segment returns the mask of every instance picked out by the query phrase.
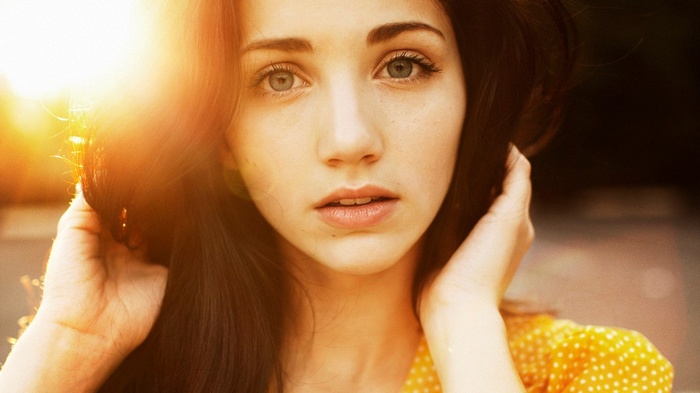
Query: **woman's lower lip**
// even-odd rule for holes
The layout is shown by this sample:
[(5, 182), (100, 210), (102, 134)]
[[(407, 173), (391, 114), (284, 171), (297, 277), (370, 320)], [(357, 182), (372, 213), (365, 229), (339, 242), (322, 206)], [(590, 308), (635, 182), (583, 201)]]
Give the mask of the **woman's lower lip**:
[(346, 229), (357, 229), (366, 228), (378, 225), (390, 216), (396, 208), (397, 199), (386, 199), (388, 200), (375, 201), (364, 205), (342, 206), (326, 206), (317, 208), (322, 220), (331, 226)]

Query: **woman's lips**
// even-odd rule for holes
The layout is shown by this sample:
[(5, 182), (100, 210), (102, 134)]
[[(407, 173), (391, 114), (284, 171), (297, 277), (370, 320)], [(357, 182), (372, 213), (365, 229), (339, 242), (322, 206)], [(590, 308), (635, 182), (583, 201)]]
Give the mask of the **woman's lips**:
[(374, 186), (366, 186), (358, 189), (343, 188), (335, 191), (316, 204), (316, 209), (323, 221), (332, 226), (345, 229), (357, 229), (366, 228), (378, 225), (390, 216), (397, 207), (398, 200), (397, 195), (383, 188)]
[(319, 214), (323, 221), (332, 226), (345, 229), (356, 229), (367, 228), (378, 225), (391, 215), (396, 208), (399, 199), (380, 198), (364, 204), (342, 205), (333, 203), (317, 208)]

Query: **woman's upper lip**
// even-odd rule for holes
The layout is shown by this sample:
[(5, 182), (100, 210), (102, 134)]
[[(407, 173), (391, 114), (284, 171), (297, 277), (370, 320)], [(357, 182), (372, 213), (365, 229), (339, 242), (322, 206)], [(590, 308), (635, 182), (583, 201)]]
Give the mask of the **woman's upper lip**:
[(316, 203), (314, 208), (320, 208), (332, 203), (338, 202), (343, 199), (377, 198), (383, 198), (394, 199), (398, 198), (398, 195), (382, 187), (372, 185), (369, 185), (358, 188), (340, 187)]

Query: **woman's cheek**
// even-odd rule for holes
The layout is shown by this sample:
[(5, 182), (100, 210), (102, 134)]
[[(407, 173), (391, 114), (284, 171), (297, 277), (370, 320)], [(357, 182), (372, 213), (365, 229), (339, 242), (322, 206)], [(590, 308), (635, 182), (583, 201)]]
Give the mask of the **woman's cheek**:
[(264, 121), (263, 113), (246, 108), (243, 112), (232, 135), (231, 142), (234, 147), (236, 160), (240, 173), (251, 196), (255, 200), (270, 192), (276, 182), (274, 168), (269, 167), (275, 163), (266, 160), (270, 151), (275, 151), (275, 147), (270, 144), (276, 140), (269, 130), (274, 130), (268, 121)]

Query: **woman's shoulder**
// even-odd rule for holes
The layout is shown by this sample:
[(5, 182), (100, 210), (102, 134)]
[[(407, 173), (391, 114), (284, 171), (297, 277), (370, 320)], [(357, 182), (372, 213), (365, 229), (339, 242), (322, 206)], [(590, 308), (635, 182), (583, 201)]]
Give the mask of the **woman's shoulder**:
[(588, 392), (603, 391), (608, 392), (627, 391), (670, 392), (673, 378), (673, 368), (648, 339), (638, 332), (618, 328), (584, 325), (580, 325), (568, 320), (558, 319), (546, 314), (531, 314), (503, 313), (512, 355), (522, 379), (530, 392)]

